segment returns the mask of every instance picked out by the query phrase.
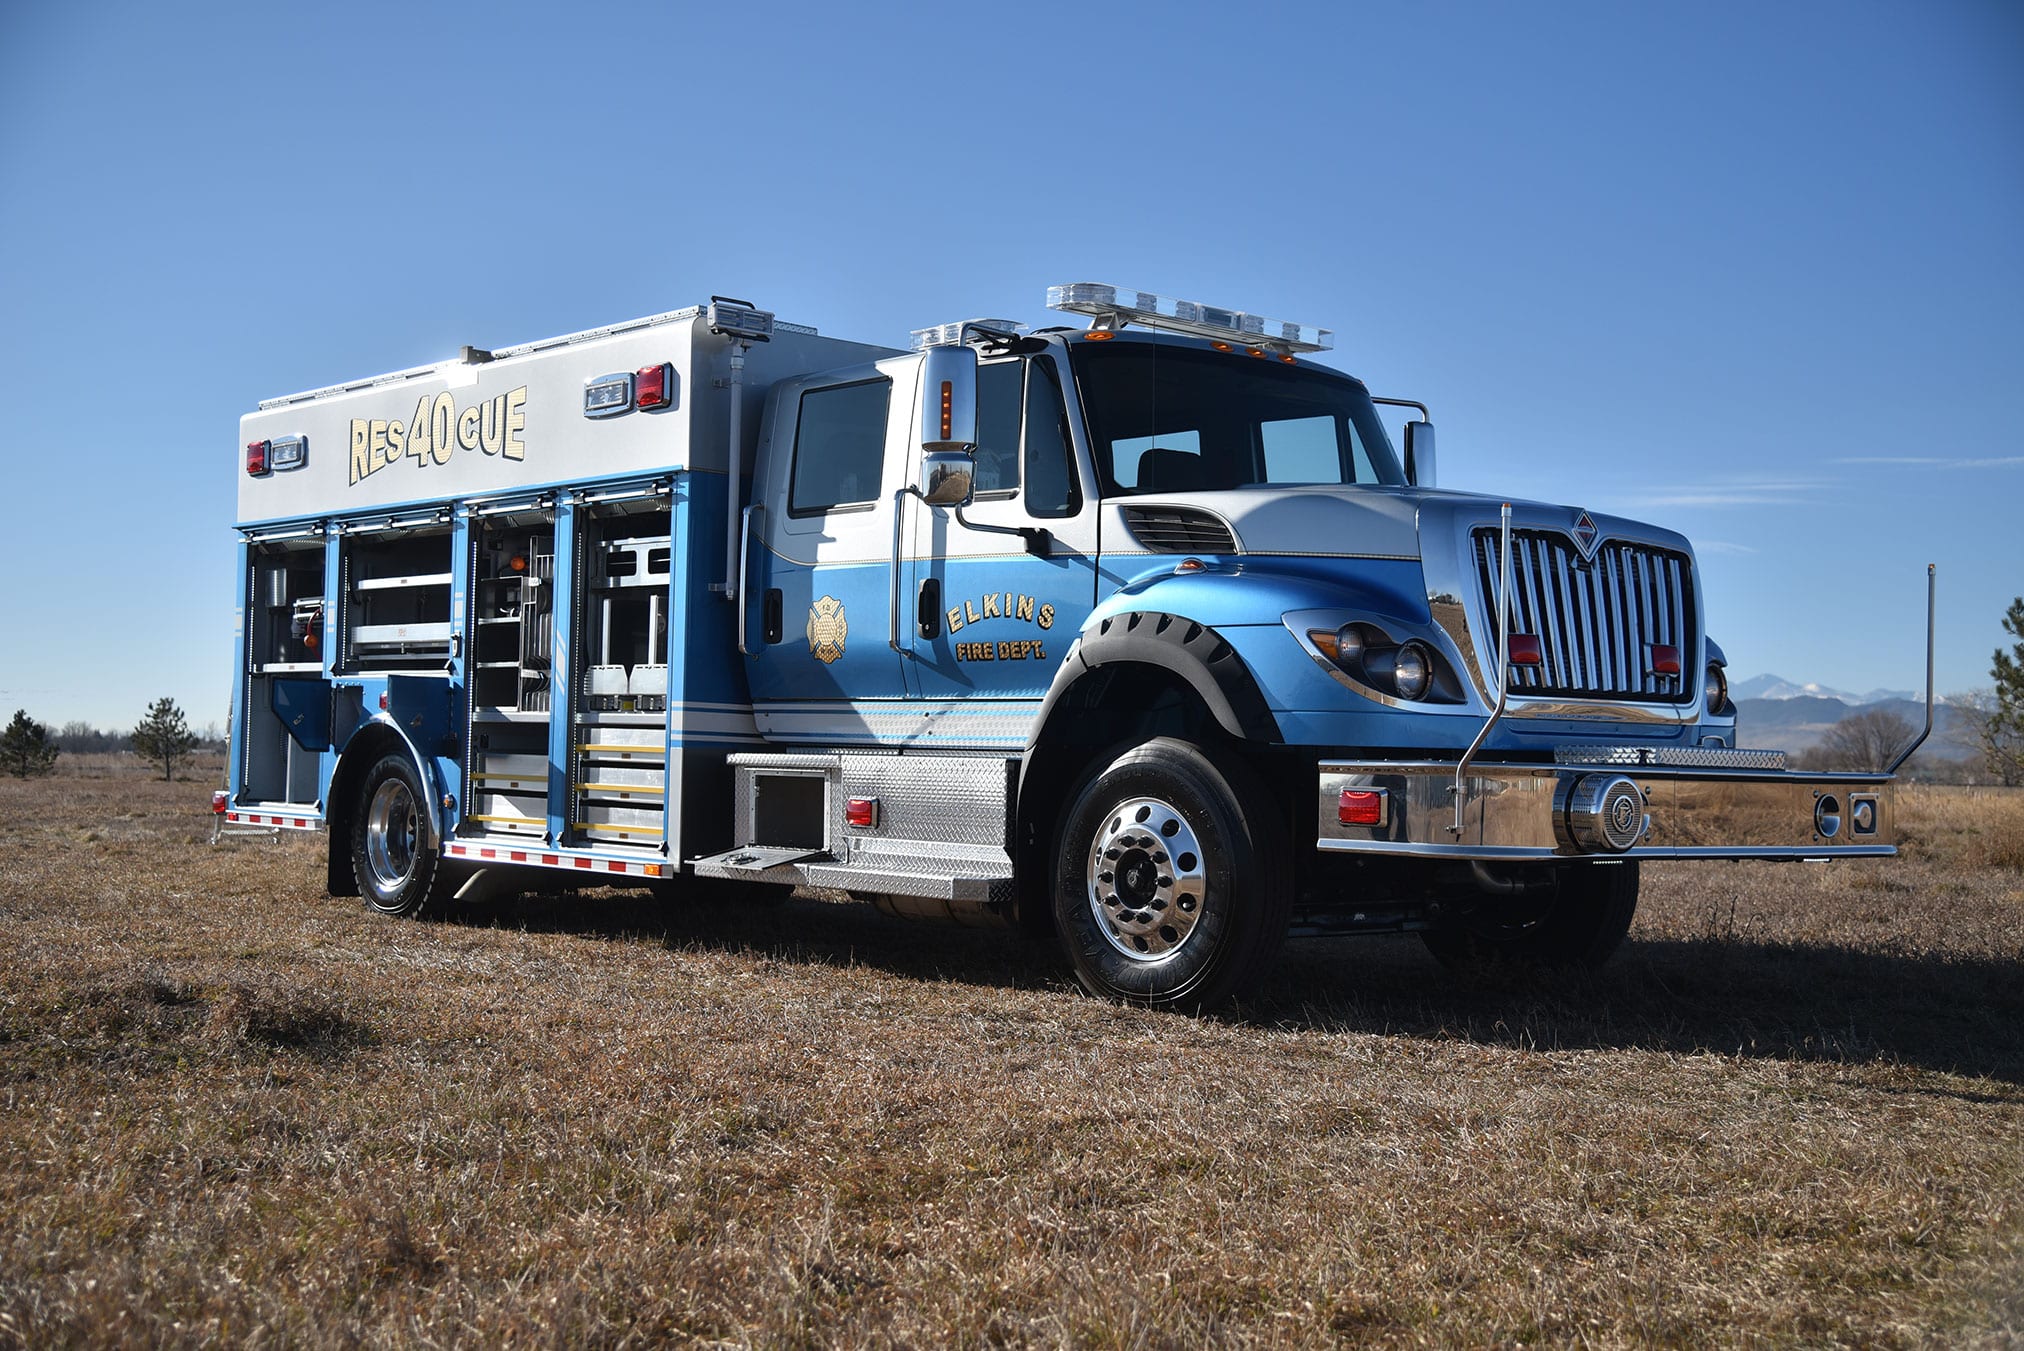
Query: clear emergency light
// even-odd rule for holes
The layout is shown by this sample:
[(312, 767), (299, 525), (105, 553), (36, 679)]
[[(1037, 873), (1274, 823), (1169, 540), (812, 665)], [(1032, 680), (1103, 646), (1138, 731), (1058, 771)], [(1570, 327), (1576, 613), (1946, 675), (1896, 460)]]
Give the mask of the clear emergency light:
[(1281, 352), (1312, 352), (1333, 348), (1333, 334), (1331, 330), (1106, 284), (1076, 283), (1048, 288), (1047, 305), (1052, 309), (1091, 316), (1095, 330), (1113, 330), (1135, 322), (1142, 327), (1199, 337), (1236, 341)]
[(924, 351), (932, 347), (961, 345), (970, 332), (1001, 335), (1007, 338), (1015, 338), (1026, 331), (1027, 325), (1009, 319), (977, 318), (936, 325), (911, 331), (913, 351)]

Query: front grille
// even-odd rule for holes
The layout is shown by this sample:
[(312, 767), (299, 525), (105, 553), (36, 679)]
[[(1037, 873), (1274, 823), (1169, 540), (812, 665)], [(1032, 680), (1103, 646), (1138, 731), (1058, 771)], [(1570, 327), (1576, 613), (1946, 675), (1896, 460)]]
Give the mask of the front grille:
[(1195, 553), (1228, 554), (1237, 552), (1237, 545), (1230, 527), (1222, 519), (1207, 511), (1176, 507), (1126, 507), (1125, 514), (1128, 527), (1146, 549), (1155, 553)]
[[(1539, 637), (1543, 664), (1511, 669), (1510, 690), (1527, 695), (1686, 703), (1693, 697), (1698, 647), (1690, 559), (1683, 553), (1632, 543), (1606, 542), (1591, 561), (1583, 562), (1569, 537), (1555, 531), (1512, 531), (1511, 632)], [(1473, 534), (1476, 569), (1490, 628), (1479, 647), (1494, 666), (1496, 613), (1499, 602), (1499, 531), (1483, 528)], [(1680, 652), (1681, 674), (1660, 676), (1650, 670), (1649, 646), (1671, 645)]]

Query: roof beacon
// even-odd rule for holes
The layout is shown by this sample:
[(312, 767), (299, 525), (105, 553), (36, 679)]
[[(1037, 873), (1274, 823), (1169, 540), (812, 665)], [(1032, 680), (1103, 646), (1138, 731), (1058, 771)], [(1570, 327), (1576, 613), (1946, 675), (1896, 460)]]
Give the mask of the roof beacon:
[(1026, 324), (1006, 319), (977, 318), (963, 321), (956, 321), (911, 331), (912, 350), (919, 351), (942, 346), (957, 346), (969, 341), (974, 333), (1001, 341), (1018, 336), (1026, 331)]
[(1049, 288), (1047, 299), (1048, 308), (1091, 316), (1093, 329), (1120, 329), (1133, 322), (1146, 328), (1214, 339), (1234, 339), (1258, 347), (1286, 353), (1309, 352), (1333, 349), (1333, 330), (1299, 324), (1105, 284), (1075, 283)]

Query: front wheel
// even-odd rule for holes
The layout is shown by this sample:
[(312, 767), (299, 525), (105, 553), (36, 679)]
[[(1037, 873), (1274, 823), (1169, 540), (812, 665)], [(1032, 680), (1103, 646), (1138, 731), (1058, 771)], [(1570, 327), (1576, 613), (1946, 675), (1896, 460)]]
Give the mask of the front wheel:
[(1635, 912), (1639, 889), (1638, 863), (1626, 861), (1614, 864), (1578, 864), (1560, 868), (1555, 885), (1538, 897), (1483, 898), (1474, 908), (1421, 933), (1430, 953), (1450, 969), (1469, 970), (1501, 964), (1568, 970), (1599, 968), (1623, 943)]
[(1099, 996), (1155, 1006), (1195, 1009), (1221, 1004), (1252, 986), (1273, 958), (1286, 931), (1290, 899), (1283, 828), (1264, 793), (1240, 767), (1220, 765), (1194, 744), (1162, 737), (1121, 754), (1085, 782), (1067, 810), (1058, 839), (1053, 903), (1058, 932), (1081, 985)]
[(457, 880), (442, 864), (438, 852), (428, 845), (422, 814), (427, 808), (418, 772), (406, 756), (390, 752), (375, 763), (366, 775), (353, 816), (351, 852), (353, 871), (361, 895), (373, 911), (394, 916), (421, 917), (442, 910)]

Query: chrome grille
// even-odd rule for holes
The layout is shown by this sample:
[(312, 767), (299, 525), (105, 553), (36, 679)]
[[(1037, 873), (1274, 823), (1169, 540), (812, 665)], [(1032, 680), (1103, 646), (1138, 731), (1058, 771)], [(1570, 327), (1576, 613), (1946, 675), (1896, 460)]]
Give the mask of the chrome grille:
[(1177, 507), (1126, 507), (1126, 522), (1133, 534), (1148, 551), (1156, 553), (1198, 553), (1227, 554), (1237, 552), (1237, 545), (1229, 524), (1208, 511)]
[[(1683, 553), (1615, 540), (1600, 546), (1591, 562), (1583, 562), (1571, 539), (1555, 531), (1512, 531), (1511, 632), (1538, 636), (1542, 649), (1542, 665), (1512, 668), (1510, 688), (1514, 694), (1686, 703), (1694, 696), (1698, 647), (1690, 559)], [(1481, 647), (1486, 654), (1494, 654), (1499, 585), (1499, 532), (1482, 528), (1473, 534), (1476, 571), (1491, 629)], [(1651, 671), (1648, 648), (1655, 643), (1679, 649), (1681, 674), (1661, 676)]]

